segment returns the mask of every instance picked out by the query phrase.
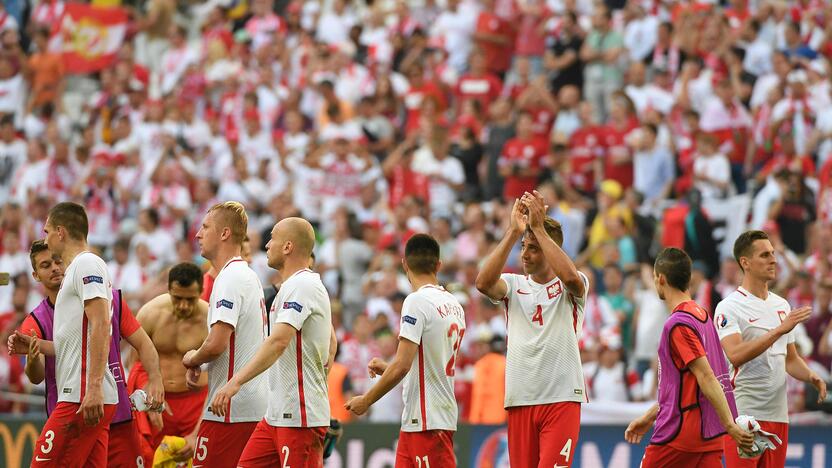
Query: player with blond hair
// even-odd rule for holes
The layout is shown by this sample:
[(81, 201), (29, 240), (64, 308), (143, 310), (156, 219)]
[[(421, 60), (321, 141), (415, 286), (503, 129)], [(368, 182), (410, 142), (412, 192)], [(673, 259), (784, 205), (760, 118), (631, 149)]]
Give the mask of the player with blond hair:
[[(187, 369), (189, 385), (197, 385), (203, 365), (208, 373), (208, 401), (250, 361), (265, 339), (266, 315), (263, 288), (256, 274), (241, 257), (241, 248), (246, 235), (248, 219), (244, 206), (237, 202), (230, 201), (217, 204), (209, 209), (196, 236), (203, 257), (219, 268), (209, 300), (208, 320), (209, 334), (198, 350), (187, 351), (182, 362)], [(266, 376), (257, 376), (241, 386), (239, 393), (228, 399), (222, 414), (212, 412), (210, 406), (205, 409), (197, 437), (194, 458), (194, 466), (235, 467), (242, 451), (255, 428), (266, 412), (267, 401), (263, 396), (267, 392)]]

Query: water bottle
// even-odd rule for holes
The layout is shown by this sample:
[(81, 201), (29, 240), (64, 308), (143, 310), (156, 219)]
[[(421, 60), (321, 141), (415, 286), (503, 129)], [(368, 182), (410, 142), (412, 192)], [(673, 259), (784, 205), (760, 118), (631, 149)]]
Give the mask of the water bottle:
[[(131, 402), (132, 406), (136, 411), (143, 412), (149, 411), (150, 407), (147, 403), (147, 393), (141, 389), (137, 389), (131, 394), (129, 398)], [(158, 411), (160, 412), (164, 410), (164, 404)]]

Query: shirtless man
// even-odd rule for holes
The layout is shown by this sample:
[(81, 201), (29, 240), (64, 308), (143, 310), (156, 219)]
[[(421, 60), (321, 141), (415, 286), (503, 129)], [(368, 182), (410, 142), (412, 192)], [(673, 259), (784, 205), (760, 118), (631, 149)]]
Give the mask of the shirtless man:
[[(185, 461), (192, 457), (199, 422), (207, 394), (207, 373), (201, 376), (195, 388), (189, 387), (186, 381), (186, 370), (182, 363), (182, 358), (187, 351), (199, 347), (208, 335), (207, 322), (208, 303), (200, 299), (203, 287), (202, 271), (195, 264), (181, 263), (171, 269), (168, 279), (168, 293), (156, 297), (141, 308), (137, 316), (138, 321), (150, 337), (159, 355), (160, 364), (168, 411), (161, 413), (140, 413), (139, 426), (143, 439), (143, 451), (151, 462), (153, 454), (165, 435), (184, 437), (187, 443), (175, 456), (176, 461)], [(128, 386), (130, 390), (141, 387), (145, 374), (139, 363), (130, 372)]]

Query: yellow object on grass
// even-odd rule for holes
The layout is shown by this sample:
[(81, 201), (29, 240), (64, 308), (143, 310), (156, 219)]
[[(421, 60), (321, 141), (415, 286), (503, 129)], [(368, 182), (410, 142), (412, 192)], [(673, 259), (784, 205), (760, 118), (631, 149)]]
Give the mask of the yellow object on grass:
[(184, 447), (186, 442), (184, 438), (175, 436), (165, 436), (155, 453), (153, 461), (153, 468), (192, 468), (192, 462), (190, 459), (187, 463), (183, 462), (179, 463), (173, 460), (173, 454)]

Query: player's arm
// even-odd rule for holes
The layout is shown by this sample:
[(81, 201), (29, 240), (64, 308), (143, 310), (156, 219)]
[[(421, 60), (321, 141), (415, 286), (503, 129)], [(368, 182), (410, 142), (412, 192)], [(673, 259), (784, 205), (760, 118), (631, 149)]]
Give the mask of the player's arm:
[(811, 384), (817, 389), (819, 394), (818, 399), (818, 404), (822, 403), (825, 399), (827, 394), (826, 383), (819, 375), (810, 369), (803, 358), (799, 354), (794, 343), (787, 344), (786, 366), (786, 370), (789, 375), (798, 380)]
[(640, 443), (644, 435), (648, 432), (655, 422), (657, 418), (659, 407), (658, 403), (656, 403), (650, 407), (646, 413), (629, 424), (625, 432), (625, 439), (628, 443), (635, 444)]
[(524, 195), (521, 201), (528, 211), (529, 225), (547, 261), (556, 275), (562, 282), (571, 295), (582, 299), (586, 291), (586, 286), (575, 265), (569, 257), (546, 232), (544, 226), (544, 221), (546, 213), (546, 207), (542, 195), (535, 190), (532, 194)]
[[(128, 342), (136, 351), (139, 360), (146, 371), (148, 376), (148, 382), (145, 389), (148, 395), (147, 401), (151, 410), (158, 410), (164, 401), (165, 395), (160, 366), (158, 353), (151, 339), (142, 327), (138, 326), (135, 331), (125, 338)], [(123, 313), (122, 322), (128, 314)], [(130, 312), (130, 318), (135, 321)]]
[(331, 326), (330, 342), (329, 347), (328, 356), (326, 366), (327, 374), (331, 368), (337, 353), (337, 349), (338, 345), (336, 332), (335, 331), (334, 326)]
[(291, 325), (286, 323), (278, 323), (273, 331), (258, 349), (253, 358), (220, 389), (216, 393), (211, 403), (211, 411), (218, 416), (224, 416), (225, 412), (232, 397), (237, 394), (242, 386), (271, 367), (283, 353), (298, 331)]
[(768, 349), (779, 339), (784, 335), (790, 332), (796, 325), (805, 321), (811, 316), (811, 307), (803, 307), (790, 312), (779, 326), (752, 340), (744, 341), (739, 332), (725, 336), (721, 333), (721, 344), (726, 356), (733, 366), (737, 368), (754, 359), (763, 353)]
[(91, 426), (97, 424), (103, 416), (103, 387), (104, 374), (107, 367), (110, 338), (110, 318), (109, 301), (102, 297), (95, 297), (84, 301), (84, 312), (90, 329), (89, 347), (90, 351), (86, 394), (79, 410), (83, 415), (86, 423)]
[(208, 335), (202, 345), (196, 350), (189, 351), (183, 358), (183, 365), (188, 368), (194, 368), (206, 363), (211, 362), (219, 358), (228, 347), (230, 342), (230, 338), (234, 331), (234, 326), (221, 321), (216, 321), (210, 328)]
[(397, 353), (392, 362), (387, 366), (378, 382), (371, 387), (364, 395), (358, 396), (351, 399), (346, 403), (345, 408), (358, 415), (364, 414), (369, 407), (389, 392), (397, 385), (401, 382), (411, 368), (418, 350), (419, 345), (405, 338), (400, 338)]
[(503, 237), (495, 249), (485, 260), (478, 273), (475, 284), (478, 290), (483, 294), (493, 300), (500, 300), (506, 297), (508, 290), (507, 284), (500, 276), (513, 247), (522, 236), (526, 228), (526, 217), (521, 212), (519, 200), (515, 200), (511, 215), (510, 225)]
[(716, 378), (705, 356), (700, 356), (689, 363), (688, 368), (696, 379), (699, 387), (702, 392), (711, 404), (716, 410), (721, 423), (728, 433), (737, 443), (739, 447), (749, 452), (754, 441), (754, 435), (744, 431), (735, 423), (722, 386)]

